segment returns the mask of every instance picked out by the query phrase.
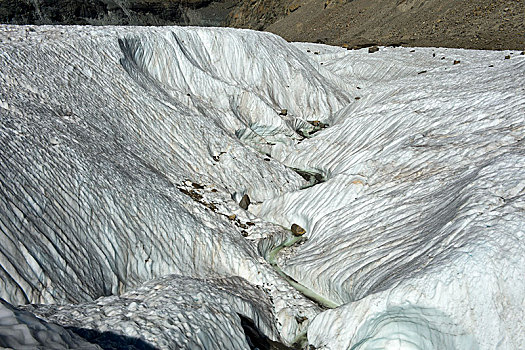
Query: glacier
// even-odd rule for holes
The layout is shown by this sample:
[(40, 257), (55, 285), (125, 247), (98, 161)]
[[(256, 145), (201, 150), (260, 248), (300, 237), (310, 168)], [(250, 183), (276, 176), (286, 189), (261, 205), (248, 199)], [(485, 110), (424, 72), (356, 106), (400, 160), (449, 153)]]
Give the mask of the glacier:
[[(517, 52), (429, 48), (383, 47), (376, 53), (305, 43), (288, 43), (274, 34), (229, 28), (161, 27), (0, 26), (0, 298), (0, 347), (111, 348), (116, 340), (142, 343), (153, 348), (254, 349), (245, 321), (264, 335), (267, 348), (290, 346), (320, 349), (520, 349), (525, 343), (525, 281), (525, 161), (525, 57)], [(297, 224), (306, 230), (304, 237), (291, 239), (290, 225)], [(251, 199), (246, 211), (238, 205), (244, 194)]]

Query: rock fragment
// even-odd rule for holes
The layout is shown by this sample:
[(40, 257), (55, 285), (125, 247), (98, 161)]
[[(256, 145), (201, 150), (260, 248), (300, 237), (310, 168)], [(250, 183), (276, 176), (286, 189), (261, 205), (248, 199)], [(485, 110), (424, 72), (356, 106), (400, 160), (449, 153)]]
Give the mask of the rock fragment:
[(242, 198), (239, 203), (239, 205), (242, 209), (247, 210), (249, 205), (251, 204), (250, 199), (248, 195), (246, 193)]
[(306, 230), (300, 226), (296, 224), (292, 224), (291, 229), (292, 232), (294, 236), (301, 236), (305, 234), (306, 232)]

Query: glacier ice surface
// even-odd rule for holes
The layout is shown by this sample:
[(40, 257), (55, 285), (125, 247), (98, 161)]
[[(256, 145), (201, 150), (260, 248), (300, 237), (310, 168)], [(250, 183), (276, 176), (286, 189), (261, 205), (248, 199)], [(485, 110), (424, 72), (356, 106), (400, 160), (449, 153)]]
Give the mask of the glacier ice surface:
[[(122, 27), (0, 26), (0, 296), (12, 304), (33, 304), (16, 308), (4, 302), (0, 319), (3, 332), (19, 329), (11, 342), (46, 345), (50, 338), (65, 347), (91, 346), (63, 327), (84, 328), (138, 338), (161, 348), (249, 348), (239, 315), (249, 318), (269, 338), (291, 344), (305, 334), (313, 347), (329, 349), (518, 349), (525, 343), (524, 314), (525, 286), (524, 209), (525, 59), (516, 53), (434, 48), (382, 48), (371, 56), (366, 50), (351, 51), (317, 44), (289, 43), (274, 35), (246, 30), (184, 27)], [(339, 307), (325, 311), (289, 285), (263, 257), (286, 240), (292, 223), (307, 229), (306, 239), (279, 252), (275, 262), (289, 277)], [(312, 186), (293, 169), (318, 175), (323, 181)], [(239, 207), (238, 201), (246, 193), (252, 200), (247, 212)], [(314, 133), (313, 120), (330, 125)]]

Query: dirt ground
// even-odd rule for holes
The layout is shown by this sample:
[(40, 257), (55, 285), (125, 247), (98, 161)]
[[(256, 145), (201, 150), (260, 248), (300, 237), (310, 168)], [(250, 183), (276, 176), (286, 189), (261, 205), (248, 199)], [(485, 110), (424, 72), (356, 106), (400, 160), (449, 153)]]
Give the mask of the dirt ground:
[(267, 30), (277, 34), (290, 41), (319, 42), (334, 45), (346, 45), (353, 47), (376, 45), (394, 45), (452, 47), (482, 49), (502, 49), (525, 50), (525, 0), (327, 0), (257, 0), (246, 1), (235, 11), (230, 24), (234, 26)]

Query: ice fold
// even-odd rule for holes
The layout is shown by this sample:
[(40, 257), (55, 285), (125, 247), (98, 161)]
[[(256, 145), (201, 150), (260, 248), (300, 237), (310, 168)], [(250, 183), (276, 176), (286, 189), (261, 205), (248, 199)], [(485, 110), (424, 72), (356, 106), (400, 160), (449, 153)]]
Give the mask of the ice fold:
[[(378, 66), (363, 68), (355, 62), (365, 61), (366, 50), (344, 55), (340, 49), (327, 47), (317, 59), (325, 62), (327, 67), (356, 80), (361, 100), (337, 112), (335, 124), (296, 146), (280, 148), (280, 158), (284, 164), (294, 168), (317, 169), (329, 175), (327, 181), (312, 188), (279, 196), (262, 204), (260, 214), (270, 220), (281, 223), (302, 222), (309, 228), (306, 243), (296, 249), (280, 266), (291, 276), (344, 307), (318, 315), (309, 329), (309, 338), (314, 345), (333, 349), (398, 348), (519, 348), (523, 341), (523, 328), (518, 321), (523, 315), (522, 281), (518, 276), (523, 273), (523, 223), (520, 212), (524, 202), (524, 165), (523, 133), (525, 129), (524, 98), (521, 80), (525, 66), (523, 56), (514, 56), (514, 62), (504, 61), (501, 53), (440, 49), (416, 49), (417, 54), (401, 49), (383, 49), (372, 59)], [(432, 321), (413, 316), (411, 310), (432, 310), (450, 317), (449, 321)], [(408, 326), (412, 324), (438, 331), (427, 336), (434, 340), (417, 339), (418, 328)], [(440, 56), (461, 58), (462, 66), (434, 58)], [(514, 337), (509, 337), (505, 329), (517, 329)], [(423, 67), (433, 67), (425, 74), (417, 74)], [(353, 62), (346, 70), (340, 62)], [(454, 324), (455, 330), (450, 332), (445, 324)], [(357, 76), (356, 67), (363, 69)]]

